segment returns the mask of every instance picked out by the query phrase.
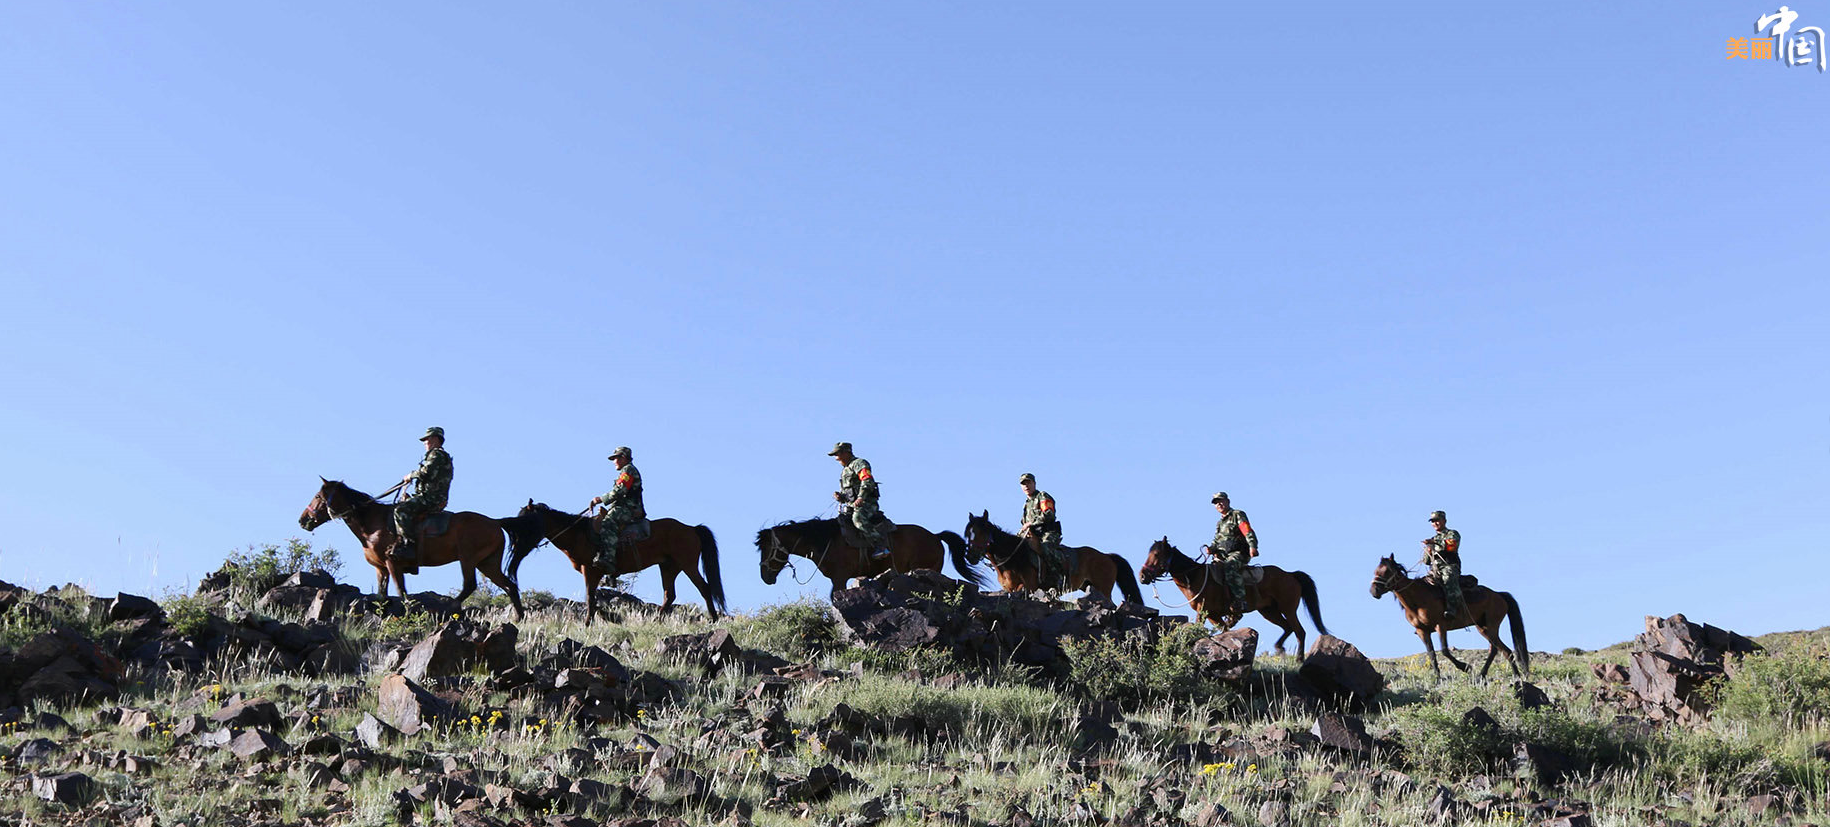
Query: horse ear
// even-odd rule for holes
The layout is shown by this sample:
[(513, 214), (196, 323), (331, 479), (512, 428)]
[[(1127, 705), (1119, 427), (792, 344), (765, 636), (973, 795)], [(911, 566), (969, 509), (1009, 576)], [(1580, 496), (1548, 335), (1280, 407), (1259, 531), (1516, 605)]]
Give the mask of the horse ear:
[(989, 515), (988, 509), (982, 510), (981, 517), (983, 519), (988, 519), (988, 513)]
[(534, 501), (531, 497), (528, 501), (528, 506), (531, 506), (530, 507), (534, 505)]
[(321, 483), (329, 484), (328, 483), (329, 481), (325, 478), (321, 476), (320, 477)]

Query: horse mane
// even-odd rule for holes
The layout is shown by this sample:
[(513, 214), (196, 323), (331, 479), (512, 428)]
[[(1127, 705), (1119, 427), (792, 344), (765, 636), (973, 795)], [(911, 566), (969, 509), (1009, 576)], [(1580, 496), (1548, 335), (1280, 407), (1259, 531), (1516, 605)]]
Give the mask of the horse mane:
[(969, 519), (969, 523), (982, 523), (990, 528), (993, 533), (994, 539), (1013, 538), (1017, 536), (1012, 532), (1007, 531), (987, 517), (974, 515)]
[(1160, 540), (1153, 543), (1153, 548), (1159, 544), (1170, 554), (1170, 563), (1169, 570), (1172, 574), (1177, 571), (1186, 571), (1190, 569), (1199, 567), (1200, 563), (1193, 558), (1179, 550), (1174, 544), (1164, 540)]
[(761, 529), (757, 533), (755, 543), (758, 549), (762, 549), (766, 537), (775, 531), (784, 530), (795, 532), (808, 541), (816, 544), (830, 542), (838, 538), (839, 528), (836, 519), (816, 517), (808, 519), (786, 521)]
[(367, 494), (348, 485), (340, 480), (325, 480), (325, 487), (330, 489), (333, 494), (340, 493), (356, 500), (361, 504), (372, 502), (374, 498)]

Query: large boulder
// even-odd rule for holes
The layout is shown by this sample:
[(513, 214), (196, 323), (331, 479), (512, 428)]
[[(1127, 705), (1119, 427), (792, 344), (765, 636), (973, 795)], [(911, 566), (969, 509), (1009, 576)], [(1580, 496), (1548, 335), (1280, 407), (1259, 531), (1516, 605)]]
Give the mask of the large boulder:
[(414, 646), (401, 663), (400, 672), (412, 679), (463, 674), (479, 664), (493, 673), (502, 672), (519, 664), (515, 649), (519, 631), (512, 624), (504, 623), (491, 628), (470, 622), (454, 620), (447, 623)]
[(1641, 708), (1654, 720), (1696, 723), (1704, 719), (1710, 709), (1708, 693), (1701, 691), (1706, 684), (1730, 674), (1743, 654), (1760, 650), (1760, 646), (1744, 636), (1706, 624), (1691, 623), (1682, 613), (1666, 618), (1646, 617), (1646, 631), (1635, 639), (1627, 671), (1628, 683)]
[(1247, 679), (1252, 672), (1258, 636), (1254, 628), (1230, 629), (1198, 641), (1193, 645), (1193, 653), (1199, 663), (1200, 672), (1209, 677), (1230, 682), (1238, 682)]
[(111, 621), (118, 621), (146, 617), (162, 617), (164, 613), (160, 606), (149, 598), (117, 592), (117, 597), (110, 602), (108, 616)]
[(441, 721), (455, 716), (455, 711), (450, 704), (429, 692), (402, 674), (394, 673), (384, 678), (377, 692), (377, 718), (409, 737)]
[(1322, 635), (1306, 657), (1299, 673), (1323, 698), (1349, 711), (1363, 711), (1385, 687), (1385, 679), (1356, 646), (1330, 635)]

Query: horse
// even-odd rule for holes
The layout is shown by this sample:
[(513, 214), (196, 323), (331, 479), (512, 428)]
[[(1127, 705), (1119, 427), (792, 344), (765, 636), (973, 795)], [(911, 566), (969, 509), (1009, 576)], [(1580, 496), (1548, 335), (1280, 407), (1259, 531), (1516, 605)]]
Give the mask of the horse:
[(951, 531), (932, 532), (918, 525), (898, 524), (890, 534), (890, 557), (888, 561), (875, 559), (844, 541), (837, 518), (825, 518), (785, 522), (760, 530), (755, 540), (760, 556), (760, 573), (765, 584), (773, 585), (792, 555), (808, 558), (831, 582), (831, 593), (835, 595), (853, 578), (874, 576), (892, 569), (904, 573), (922, 569), (941, 570), (943, 563), (943, 543), (956, 571), (978, 590), (988, 589), (990, 584), (984, 572), (966, 559), (965, 540)]
[(515, 535), (508, 576), (516, 578), (521, 561), (545, 539), (564, 553), (575, 569), (583, 575), (586, 591), (586, 627), (596, 613), (597, 588), (602, 577), (634, 573), (659, 565), (665, 600), (660, 608), (667, 612), (675, 604), (675, 576), (684, 573), (700, 592), (713, 620), (726, 610), (726, 598), (723, 587), (715, 537), (705, 525), (689, 526), (673, 518), (652, 519), (650, 537), (635, 541), (623, 540), (619, 545), (614, 573), (597, 567), (596, 527), (590, 514), (570, 514), (530, 500), (517, 516), (529, 521), (532, 529)]
[(396, 543), (392, 517), (394, 505), (382, 502), (339, 481), (321, 479), (322, 485), (300, 516), (299, 525), (309, 532), (334, 519), (342, 520), (363, 545), (365, 561), (377, 570), (377, 594), (387, 597), (389, 575), (403, 598), (407, 593), (403, 579), (409, 567), (416, 573), (420, 567), (434, 567), (456, 562), (462, 566), (463, 586), (455, 601), (460, 604), (475, 591), (478, 571), (508, 594), (517, 621), (524, 617), (517, 584), (500, 570), (505, 545), (504, 534), (512, 529), (506, 522), (468, 511), (452, 513), (448, 529), (442, 534), (424, 537), (418, 545), (417, 561), (409, 566), (383, 553)]
[[(977, 515), (969, 514), (965, 532), (972, 561), (988, 560), (996, 571), (1000, 583), (1006, 592), (1024, 590), (1040, 591), (1043, 586), (1035, 554), (1026, 541), (990, 522), (987, 511)], [(1129, 563), (1117, 554), (1104, 553), (1090, 547), (1064, 547), (1074, 561), (1074, 570), (1068, 574), (1068, 590), (1084, 588), (1088, 594), (1112, 603), (1112, 591), (1116, 584), (1129, 603), (1143, 605), (1143, 599), (1134, 573)]]
[[(1229, 628), (1243, 618), (1232, 613), (1228, 587), (1216, 564), (1202, 564), (1177, 550), (1165, 537), (1151, 544), (1142, 574), (1147, 584), (1167, 575), (1172, 579), (1197, 614), (1223, 628)], [(1285, 655), (1285, 642), (1293, 633), (1296, 637), (1299, 654), (1306, 652), (1306, 633), (1298, 617), (1299, 602), (1305, 605), (1318, 632), (1328, 634), (1319, 611), (1319, 599), (1313, 579), (1303, 571), (1288, 571), (1269, 565), (1261, 567), (1265, 576), (1259, 584), (1247, 587), (1247, 612), (1255, 611), (1284, 630), (1274, 645), (1275, 653)]]
[[(1446, 604), (1443, 590), (1435, 584), (1411, 578), (1407, 569), (1389, 554), (1379, 562), (1369, 588), (1373, 597), (1379, 600), (1387, 591), (1395, 595), (1407, 619), (1425, 645), (1435, 677), (1439, 682), (1442, 676), (1434, 647), (1430, 637), (1432, 631), (1439, 633), (1444, 655), (1463, 673), (1469, 672), (1469, 666), (1456, 659), (1447, 641), (1447, 631), (1474, 625), (1489, 643), (1488, 653), (1478, 676), (1484, 679), (1497, 653), (1504, 651), (1515, 674), (1528, 678), (1530, 665), (1525, 628), (1517, 601), (1510, 593), (1482, 588), (1487, 593), (1478, 600), (1466, 600), (1466, 613), (1454, 622), (1445, 622)], [(1509, 650), (1501, 641), (1499, 630), (1502, 621), (1510, 618), (1514, 648)]]

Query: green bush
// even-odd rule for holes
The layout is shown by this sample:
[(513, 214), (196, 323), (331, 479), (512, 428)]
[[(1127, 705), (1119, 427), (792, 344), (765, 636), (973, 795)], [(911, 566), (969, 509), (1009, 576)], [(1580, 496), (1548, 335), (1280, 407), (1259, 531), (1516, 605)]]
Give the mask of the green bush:
[(1507, 742), (1504, 731), (1477, 727), (1465, 722), (1463, 713), (1438, 703), (1421, 703), (1393, 711), (1394, 735), (1405, 748), (1405, 753), (1414, 766), (1435, 773), (1448, 776), (1467, 775), (1492, 769), (1506, 753)]
[(232, 553), (227, 557), (221, 570), (229, 575), (231, 589), (239, 594), (256, 595), (278, 585), (294, 573), (317, 570), (334, 576), (341, 571), (342, 563), (339, 553), (329, 547), (315, 552), (309, 541), (291, 537), (284, 545), (263, 544)]
[(175, 632), (186, 638), (196, 638), (209, 628), (209, 607), (203, 599), (193, 595), (174, 595), (167, 598), (160, 603), (166, 613), (167, 621)]
[(755, 614), (733, 623), (732, 630), (741, 644), (747, 647), (758, 648), (789, 658), (801, 658), (824, 650), (836, 642), (839, 636), (835, 618), (828, 606), (804, 600), (765, 608)]
[(1197, 624), (1183, 624), (1171, 628), (1152, 642), (1129, 636), (1064, 641), (1063, 648), (1070, 661), (1072, 689), (1087, 698), (1135, 705), (1150, 701), (1172, 699), (1183, 702), (1204, 703), (1228, 693), (1225, 685), (1203, 676), (1192, 648), (1207, 633)]
[(1823, 721), (1830, 712), (1830, 659), (1811, 648), (1782, 652), (1757, 652), (1744, 656), (1732, 678), (1716, 682), (1711, 688), (1716, 714), (1734, 720), (1749, 722), (1777, 720), (1789, 725), (1815, 724)]

